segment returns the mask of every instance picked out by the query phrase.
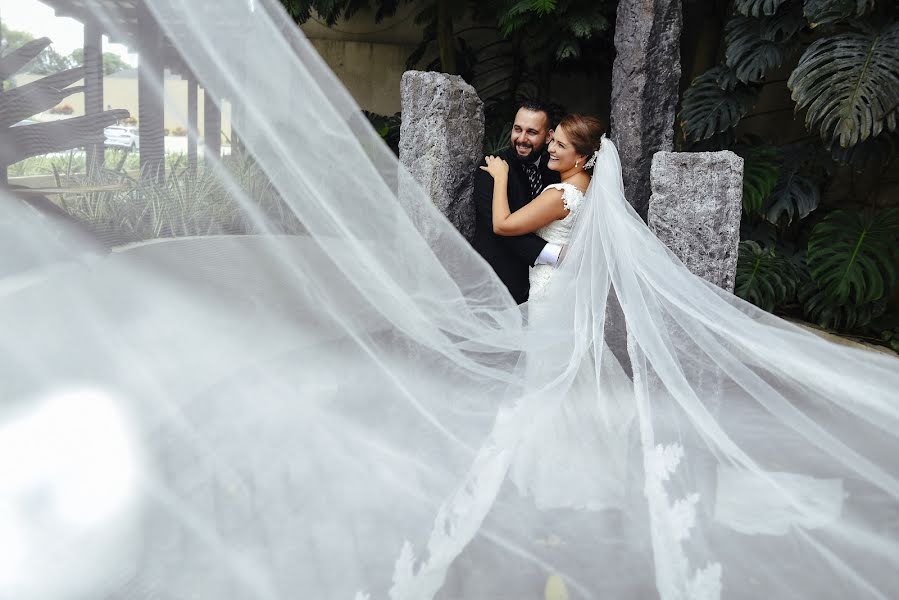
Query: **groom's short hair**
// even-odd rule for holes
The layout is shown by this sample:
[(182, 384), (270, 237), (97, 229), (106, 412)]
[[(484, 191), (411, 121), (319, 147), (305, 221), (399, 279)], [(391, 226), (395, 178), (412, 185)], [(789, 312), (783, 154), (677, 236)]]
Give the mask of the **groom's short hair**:
[(546, 115), (547, 121), (547, 129), (552, 128), (552, 110), (550, 105), (539, 100), (532, 100), (528, 99), (520, 102), (516, 111), (524, 109), (533, 112), (542, 112)]

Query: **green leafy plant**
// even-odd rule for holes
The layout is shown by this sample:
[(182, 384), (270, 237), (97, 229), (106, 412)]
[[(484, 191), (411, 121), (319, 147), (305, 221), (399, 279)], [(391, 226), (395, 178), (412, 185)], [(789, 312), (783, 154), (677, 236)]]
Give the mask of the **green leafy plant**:
[(399, 148), (401, 121), (401, 113), (398, 112), (393, 115), (382, 115), (366, 111), (362, 111), (366, 117), (380, 136), (395, 154), (399, 155)]
[(740, 242), (736, 276), (735, 294), (767, 311), (772, 311), (795, 296), (801, 281), (800, 273), (788, 258), (779, 253), (775, 248), (762, 245), (752, 239)]
[(895, 351), (899, 353), (899, 313), (893, 312), (874, 319), (869, 324), (867, 328), (867, 333), (875, 337)]
[(743, 194), (742, 198), (744, 214), (754, 214), (760, 211), (777, 185), (780, 177), (781, 167), (780, 159), (775, 148), (770, 146), (749, 146), (736, 150), (744, 159)]
[[(769, 310), (790, 313), (798, 308), (806, 319), (839, 331), (884, 342), (894, 340), (889, 326), (872, 334), (867, 330), (897, 310), (888, 303), (896, 288), (896, 209), (874, 210), (895, 165), (899, 109), (899, 3), (868, 0), (732, 0), (733, 14), (719, 13), (726, 21), (723, 60), (694, 79), (682, 97), (680, 122), (685, 148), (715, 149), (732, 148), (744, 158), (743, 218), (738, 294)], [(738, 126), (746, 119), (779, 113), (779, 109), (754, 109), (760, 89), (775, 90), (786, 82), (795, 113), (811, 137), (798, 139), (784, 136), (777, 147), (773, 139), (745, 141), (747, 126), (737, 136)], [(836, 192), (869, 209), (833, 210)]]
[(863, 304), (837, 304), (823, 291), (817, 288), (813, 282), (805, 286), (798, 297), (802, 305), (802, 311), (805, 318), (818, 325), (825, 328), (838, 331), (850, 331), (865, 327), (878, 317), (882, 315), (886, 309), (886, 301), (880, 300)]
[(818, 131), (824, 141), (835, 139), (845, 148), (880, 134), (884, 129), (895, 130), (897, 121), (896, 109), (899, 104), (899, 23), (894, 23), (880, 30), (859, 25), (857, 29), (819, 39), (804, 52), (788, 81), (797, 110), (806, 109), (806, 125), (809, 131)]
[(756, 89), (737, 80), (735, 74), (727, 66), (720, 66), (712, 69), (699, 77), (693, 82), (684, 95), (680, 117), (682, 129), (689, 138), (695, 140), (704, 140), (735, 127), (748, 112), (756, 101), (758, 93)]
[(783, 217), (788, 225), (795, 219), (803, 219), (818, 207), (821, 198), (819, 185), (813, 178), (803, 173), (798, 165), (793, 165), (788, 168), (782, 170), (777, 184), (771, 193), (766, 204), (765, 216), (771, 223), (778, 223)]
[(735, 9), (741, 14), (747, 16), (752, 16), (757, 17), (765, 15), (773, 15), (786, 0), (735, 0)]
[(844, 305), (849, 302), (861, 305), (880, 300), (895, 286), (897, 269), (895, 251), (899, 238), (899, 208), (860, 213), (845, 211), (835, 211), (826, 216), (814, 229), (808, 245), (808, 262), (811, 276), (821, 291), (837, 305)]
[(804, 14), (812, 27), (839, 22), (854, 16), (860, 17), (873, 6), (875, 0), (804, 0)]
[(511, 144), (511, 138), (512, 122), (503, 122), (500, 128), (494, 128), (494, 131), (490, 134), (485, 133), (483, 151), (484, 155), (496, 155), (507, 149)]
[(782, 65), (785, 59), (794, 49), (798, 34), (805, 24), (803, 17), (795, 10), (787, 10), (770, 16), (756, 17), (736, 16), (727, 23), (726, 44), (726, 65), (732, 69), (740, 81), (748, 83), (760, 81), (766, 74)]

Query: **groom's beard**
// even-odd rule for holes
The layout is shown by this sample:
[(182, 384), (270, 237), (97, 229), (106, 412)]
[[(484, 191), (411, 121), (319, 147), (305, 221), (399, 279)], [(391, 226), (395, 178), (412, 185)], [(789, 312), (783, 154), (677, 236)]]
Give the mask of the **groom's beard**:
[[(542, 154), (545, 146), (536, 147), (528, 144), (514, 144), (515, 154), (517, 160), (522, 163), (533, 162), (536, 158)], [(525, 155), (522, 155), (521, 153), (527, 150), (529, 152)]]

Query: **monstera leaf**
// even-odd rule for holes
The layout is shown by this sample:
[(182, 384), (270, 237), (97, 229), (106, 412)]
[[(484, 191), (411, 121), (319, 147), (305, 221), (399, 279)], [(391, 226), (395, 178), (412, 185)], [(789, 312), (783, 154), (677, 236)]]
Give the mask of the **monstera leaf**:
[(764, 246), (753, 240), (740, 242), (736, 276), (735, 294), (768, 312), (785, 303), (795, 295), (800, 281), (800, 274), (788, 259), (780, 255), (774, 248)]
[(742, 196), (743, 210), (746, 215), (754, 214), (760, 211), (778, 183), (781, 170), (781, 161), (775, 148), (768, 146), (753, 146), (738, 152), (744, 159), (743, 195)]
[(726, 64), (733, 70), (740, 81), (747, 82), (758, 82), (771, 70), (781, 66), (786, 56), (794, 50), (796, 35), (805, 25), (805, 20), (798, 11), (793, 10), (771, 16), (765, 16), (760, 18), (740, 16), (734, 17), (728, 22), (726, 30)]
[(800, 291), (799, 298), (804, 316), (807, 320), (829, 329), (846, 331), (864, 327), (885, 312), (887, 305), (885, 299), (863, 304), (838, 304), (827, 294), (818, 288), (814, 282), (810, 282)]
[(820, 200), (820, 189), (818, 183), (795, 166), (781, 173), (781, 177), (769, 198), (766, 210), (766, 219), (775, 224), (780, 220), (782, 215), (786, 214), (788, 224), (795, 218), (801, 219), (805, 217), (818, 207)]
[(836, 138), (842, 147), (848, 147), (881, 133), (884, 129), (895, 130), (897, 122), (896, 105), (899, 98), (899, 23), (894, 23), (881, 31), (859, 30), (842, 33), (817, 40), (805, 51), (788, 81), (797, 110), (807, 108), (806, 125), (809, 131), (818, 130), (826, 143)]
[(808, 263), (811, 276), (822, 292), (836, 305), (844, 305), (850, 302), (858, 305), (867, 304), (879, 300), (890, 292), (896, 281), (896, 263), (895, 248), (899, 238), (899, 209), (888, 209), (877, 212), (870, 211), (865, 213), (834, 211), (813, 228), (808, 247)]
[(758, 89), (736, 81), (731, 70), (724, 66), (717, 66), (696, 78), (685, 93), (680, 117), (683, 130), (687, 138), (696, 141), (707, 139), (718, 133), (728, 130), (736, 126), (742, 117), (748, 113), (758, 97)]
[(822, 25), (844, 20), (852, 16), (861, 16), (874, 4), (874, 0), (805, 0), (803, 11), (806, 18), (812, 28)]
[(764, 15), (774, 15), (780, 6), (786, 2), (786, 0), (735, 0), (734, 7), (741, 15), (758, 17)]

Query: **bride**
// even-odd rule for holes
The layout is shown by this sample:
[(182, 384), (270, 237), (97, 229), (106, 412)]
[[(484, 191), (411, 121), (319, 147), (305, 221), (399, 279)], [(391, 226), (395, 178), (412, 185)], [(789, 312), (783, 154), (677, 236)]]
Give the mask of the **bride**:
[[(569, 246), (557, 270), (532, 273), (537, 298), (524, 315), (492, 271), (414, 183), (276, 0), (146, 0), (146, 16), (169, 42), (140, 56), (143, 65), (173, 57), (200, 80), (210, 98), (229, 99), (248, 164), (210, 158), (187, 205), (179, 173), (135, 186), (120, 204), (95, 194), (103, 226), (135, 242), (100, 253), (79, 234), (45, 219), (2, 189), (4, 246), (0, 272), (0, 597), (21, 599), (144, 598), (280, 599), (303, 597), (400, 600), (540, 598), (548, 575), (559, 575), (573, 598), (747, 599), (768, 598), (891, 598), (899, 588), (898, 363), (891, 357), (833, 345), (696, 278), (655, 238), (625, 200), (616, 148), (589, 119), (572, 116), (558, 127), (551, 151), (565, 184), (545, 191), (527, 212), (511, 214), (498, 195), (496, 226), (507, 232), (537, 229)], [(109, 28), (125, 22), (105, 3), (84, 9)], [(136, 233), (153, 218), (152, 230), (188, 231), (187, 237), (161, 239)], [(208, 235), (208, 222), (240, 226), (241, 235)], [(492, 159), (487, 168), (500, 180), (504, 166)], [(583, 168), (596, 149), (592, 180)]]

